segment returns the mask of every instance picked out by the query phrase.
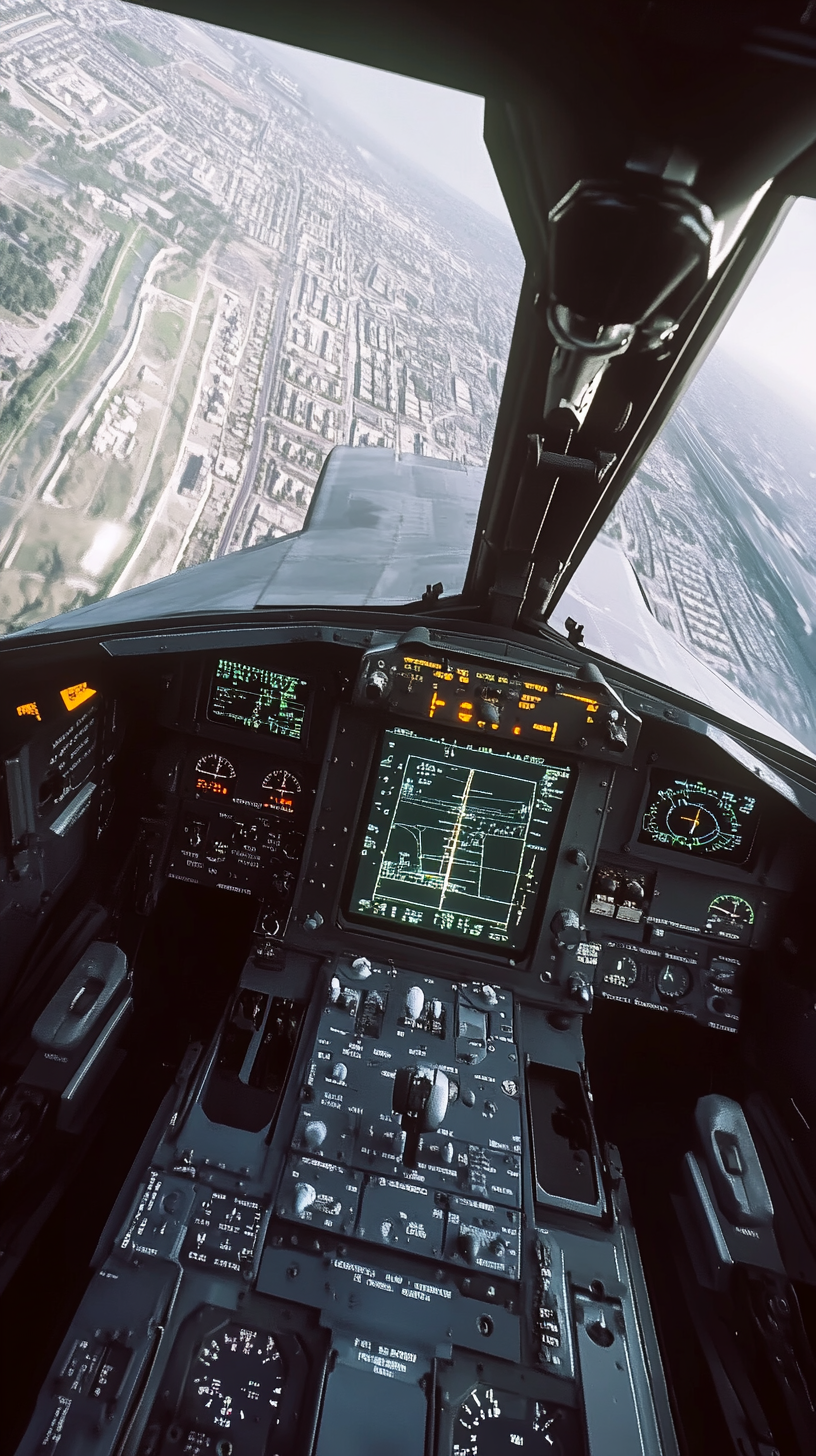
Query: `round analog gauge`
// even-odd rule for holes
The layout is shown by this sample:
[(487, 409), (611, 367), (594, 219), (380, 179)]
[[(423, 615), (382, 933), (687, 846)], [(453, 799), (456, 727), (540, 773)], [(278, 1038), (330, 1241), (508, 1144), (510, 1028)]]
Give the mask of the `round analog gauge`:
[(736, 849), (741, 840), (741, 827), (733, 796), (704, 786), (687, 786), (676, 784), (660, 789), (644, 816), (643, 829), (651, 841), (672, 848), (705, 854), (722, 854)]
[(745, 898), (737, 895), (725, 894), (715, 897), (711, 902), (706, 913), (705, 928), (706, 933), (718, 935), (728, 939), (743, 940), (747, 937), (754, 922), (755, 916), (753, 908)]
[(262, 785), (264, 807), (284, 813), (293, 813), (301, 791), (301, 783), (289, 769), (274, 769), (264, 777)]
[(669, 961), (661, 970), (656, 981), (656, 987), (661, 996), (670, 1000), (678, 999), (687, 993), (691, 987), (691, 977), (687, 969), (682, 965)]
[(603, 979), (606, 984), (627, 989), (634, 985), (638, 977), (638, 964), (632, 956), (622, 956), (615, 961), (614, 968), (606, 973)]
[(578, 1433), (575, 1412), (564, 1407), (499, 1392), (484, 1386), (478, 1386), (459, 1408), (454, 1425), (452, 1456), (506, 1456), (517, 1448), (532, 1456), (565, 1456), (577, 1448)]
[(221, 755), (213, 753), (204, 755), (197, 762), (195, 768), (195, 787), (196, 797), (208, 797), (225, 798), (231, 795), (236, 777), (236, 770), (230, 761)]
[(285, 1374), (283, 1361), (273, 1335), (234, 1324), (215, 1332), (206, 1338), (191, 1372), (191, 1404), (194, 1409), (196, 1423), (226, 1436), (231, 1432), (240, 1435), (253, 1430), (253, 1449), (263, 1449), (268, 1432), (277, 1421)]

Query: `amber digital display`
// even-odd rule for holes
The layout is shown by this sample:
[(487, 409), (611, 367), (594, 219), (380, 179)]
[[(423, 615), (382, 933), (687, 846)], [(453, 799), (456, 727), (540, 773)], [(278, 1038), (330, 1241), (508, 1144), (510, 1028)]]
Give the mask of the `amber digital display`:
[(23, 704), (17, 705), (16, 712), (19, 717), (32, 717), (41, 722), (41, 715), (36, 701)]
[(60, 695), (66, 708), (70, 713), (96, 695), (97, 690), (86, 682), (82, 682), (60, 690)]

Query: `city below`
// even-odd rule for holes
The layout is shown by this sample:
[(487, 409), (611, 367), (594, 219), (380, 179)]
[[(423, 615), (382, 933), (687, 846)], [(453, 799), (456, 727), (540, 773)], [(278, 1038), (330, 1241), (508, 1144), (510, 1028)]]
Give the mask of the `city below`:
[(315, 108), (299, 82), (280, 69), (259, 41), (110, 0), (85, 4), (2, 0), (0, 15), (0, 629), (9, 631), (221, 555), (300, 530), (323, 462), (334, 444), (374, 445), (483, 467), (489, 454), (521, 278), (521, 255), (510, 228), (423, 175), (382, 160)]

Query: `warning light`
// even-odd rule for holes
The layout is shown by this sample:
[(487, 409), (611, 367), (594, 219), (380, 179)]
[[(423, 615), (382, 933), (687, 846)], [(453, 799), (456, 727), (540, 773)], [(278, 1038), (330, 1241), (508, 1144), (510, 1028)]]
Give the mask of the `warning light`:
[(18, 705), (16, 709), (17, 715), (21, 717), (30, 716), (36, 718), (37, 721), (41, 721), (41, 716), (36, 702), (31, 702), (22, 705)]
[(521, 729), (520, 725), (515, 725), (513, 729), (513, 734), (517, 736), (521, 734)]
[(60, 695), (68, 711), (72, 711), (95, 695), (97, 690), (89, 686), (86, 681), (60, 691)]

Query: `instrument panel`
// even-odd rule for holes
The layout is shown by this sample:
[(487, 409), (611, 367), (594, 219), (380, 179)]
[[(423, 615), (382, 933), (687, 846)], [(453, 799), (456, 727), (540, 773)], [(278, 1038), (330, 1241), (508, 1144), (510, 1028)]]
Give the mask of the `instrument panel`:
[[(456, 976), (465, 956), (495, 966), (505, 982), (552, 1003), (589, 1010), (594, 997), (687, 1016), (723, 1032), (737, 1030), (749, 969), (771, 936), (796, 874), (780, 853), (780, 802), (716, 751), (675, 728), (642, 720), (598, 675), (583, 682), (406, 645), (360, 655), (343, 688), (327, 668), (331, 650), (207, 657), (196, 665), (197, 681), (181, 693), (176, 726), (188, 732), (170, 877), (256, 897), (272, 940), (336, 955), (351, 941), (375, 956), (401, 944), (422, 946), (429, 970)], [(546, 705), (559, 731), (542, 735), (536, 727)]]
[[(168, 882), (182, 882), (168, 902), (221, 923), (220, 896), (243, 896), (251, 913), (235, 906), (246, 955), (217, 1034), (131, 1191), (31, 1428), (34, 1444), (63, 1417), (75, 1443), (96, 1451), (96, 1387), (143, 1380), (132, 1444), (140, 1456), (165, 1456), (174, 1449), (354, 1456), (368, 1444), (406, 1456), (496, 1456), (511, 1450), (581, 1456), (594, 1449), (663, 1451), (648, 1393), (660, 1356), (644, 1353), (627, 1267), (613, 1153), (598, 1137), (585, 1071), (581, 1016), (603, 1041), (618, 1002), (661, 1051), (666, 1016), (733, 1035), (755, 978), (770, 976), (815, 834), (801, 812), (692, 729), (638, 712), (597, 675), (577, 679), (407, 643), (382, 650), (324, 640), (253, 651), (190, 653), (160, 667), (148, 733), (136, 692), (119, 772), (156, 840), (147, 915)], [(88, 695), (52, 722), (21, 714), (16, 751), (6, 753), (6, 808), (28, 806), (42, 839), (88, 783), (101, 785), (118, 750), (107, 726), (116, 692), (87, 676)], [(155, 1320), (166, 1307), (167, 1345), (152, 1367)]]

